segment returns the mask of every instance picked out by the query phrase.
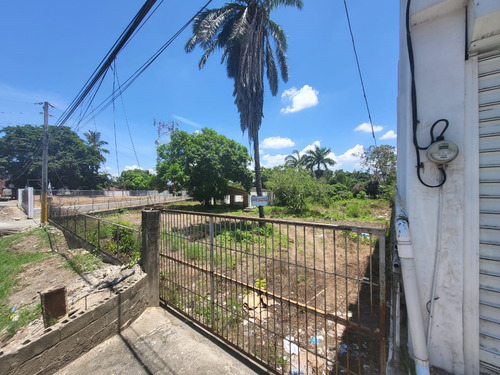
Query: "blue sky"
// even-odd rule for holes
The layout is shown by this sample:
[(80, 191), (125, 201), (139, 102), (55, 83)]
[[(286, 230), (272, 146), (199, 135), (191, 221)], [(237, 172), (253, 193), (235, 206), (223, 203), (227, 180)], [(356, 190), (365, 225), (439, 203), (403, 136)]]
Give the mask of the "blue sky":
[[(260, 132), (261, 163), (266, 167), (282, 164), (285, 157), (295, 150), (304, 151), (316, 145), (329, 147), (337, 164), (333, 169), (357, 170), (358, 159), (352, 155), (373, 144), (370, 127), (342, 0), (304, 0), (304, 9), (279, 8), (271, 16), (289, 35), (288, 44), (289, 79), (287, 83), (280, 81), (278, 95), (273, 97), (266, 86), (263, 121)], [(32, 103), (47, 101), (52, 104), (50, 124), (54, 124), (78, 93), (99, 63), (142, 5), (143, 0), (51, 0), (41, 1), (25, 0), (2, 2), (0, 9), (0, 127), (21, 124), (43, 125), (42, 107)], [(115, 176), (120, 171), (136, 166), (146, 169), (155, 169), (157, 131), (152, 120), (178, 122), (178, 129), (192, 132), (208, 127), (248, 147), (248, 135), (241, 133), (238, 114), (233, 97), (233, 81), (227, 78), (225, 67), (220, 64), (220, 53), (213, 54), (203, 69), (199, 71), (198, 64), (202, 51), (198, 48), (188, 55), (183, 48), (191, 32), (190, 26), (165, 51), (112, 106), (94, 119), (78, 123), (78, 112), (67, 124), (81, 135), (87, 130), (100, 131), (110, 152), (103, 167)], [(396, 117), (398, 38), (398, 5), (392, 1), (347, 0), (351, 22), (378, 145), (383, 144), (396, 145)], [(113, 71), (109, 71), (93, 103), (94, 108), (112, 93), (113, 81), (123, 83), (138, 68), (205, 4), (206, 0), (165, 0), (156, 12), (119, 55), (116, 61), (116, 78)], [(221, 7), (226, 1), (213, 0), (209, 8)]]

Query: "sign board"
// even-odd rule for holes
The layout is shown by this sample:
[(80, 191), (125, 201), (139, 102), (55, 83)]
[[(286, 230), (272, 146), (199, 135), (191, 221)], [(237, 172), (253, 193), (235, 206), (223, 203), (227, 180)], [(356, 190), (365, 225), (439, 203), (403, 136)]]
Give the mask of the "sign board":
[(254, 206), (267, 206), (268, 204), (268, 197), (266, 196), (251, 196), (251, 205)]

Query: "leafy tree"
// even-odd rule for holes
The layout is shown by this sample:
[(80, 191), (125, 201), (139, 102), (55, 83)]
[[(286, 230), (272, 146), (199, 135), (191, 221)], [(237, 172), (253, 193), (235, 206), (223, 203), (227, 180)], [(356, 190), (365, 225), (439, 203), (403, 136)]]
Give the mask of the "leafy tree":
[(307, 168), (314, 172), (317, 178), (321, 177), (323, 173), (322, 166), (326, 170), (329, 165), (333, 167), (336, 163), (335, 160), (328, 157), (331, 152), (330, 148), (324, 147), (319, 147), (316, 145), (314, 150), (309, 150), (306, 152), (305, 163)]
[(377, 197), (378, 193), (382, 193), (385, 197), (390, 199), (392, 197), (394, 184), (396, 183), (396, 150), (394, 146), (384, 145), (377, 146), (372, 145), (360, 155), (362, 159), (361, 164), (371, 175), (369, 190), (371, 190), (366, 192), (373, 197)]
[(184, 131), (176, 130), (171, 136), (170, 142), (166, 145), (159, 146), (158, 151), (157, 180), (158, 188), (162, 190), (169, 189), (172, 193), (181, 189), (186, 189), (193, 198), (209, 206), (211, 198), (223, 199), (227, 192), (229, 184), (234, 183), (249, 191), (252, 183), (251, 171), (247, 168), (250, 159), (247, 148), (232, 140), (218, 134), (212, 129), (204, 128), (199, 134), (189, 134)]
[(292, 154), (285, 157), (285, 166), (288, 167), (297, 168), (301, 168), (305, 167), (306, 163), (306, 156), (304, 155), (300, 155), (300, 154), (298, 150), (294, 150)]
[[(281, 77), (285, 83), (288, 79), (288, 68), (286, 60), (287, 42), (286, 34), (281, 27), (270, 19), (270, 12), (279, 6), (294, 6), (301, 9), (303, 5), (303, 0), (235, 0), (218, 9), (207, 10), (201, 13), (193, 24), (193, 34), (184, 47), (187, 52), (192, 52), (197, 44), (205, 51), (199, 63), (199, 69), (203, 68), (209, 56), (217, 49), (222, 49), (222, 64), (225, 60), (228, 77), (234, 80), (234, 89), (233, 93), (240, 116), (240, 127), (243, 132), (248, 131), (249, 140), (254, 145), (255, 179), (257, 194), (262, 196), (262, 185), (261, 178), (258, 131), (261, 125), (263, 114), (264, 90), (264, 71), (266, 71), (267, 77), (272, 95), (276, 95), (278, 91), (278, 65), (281, 72)], [(263, 207), (259, 207), (259, 216), (264, 217)], [(271, 42), (275, 45), (276, 59), (274, 55)]]
[(149, 190), (154, 188), (154, 175), (147, 170), (137, 169), (133, 169), (131, 170), (124, 170), (118, 178), (117, 183), (118, 187), (129, 190)]
[(267, 183), (268, 187), (272, 190), (275, 195), (278, 205), (282, 205), (287, 207), (296, 212), (302, 211), (306, 206), (306, 202), (308, 197), (312, 196), (317, 182), (310, 174), (309, 172), (303, 169), (283, 168), (275, 169)]
[[(49, 126), (48, 171), (48, 178), (53, 187), (67, 187), (71, 189), (91, 189), (96, 187), (99, 182), (99, 175), (98, 171), (100, 160), (100, 156), (96, 149), (88, 145), (74, 132), (68, 127)], [(28, 180), (41, 180), (42, 168), (42, 145), (43, 127), (30, 125), (20, 126), (5, 126), (0, 132), (4, 134), (0, 139), (0, 173), (18, 188), (24, 187)]]
[(95, 132), (90, 130), (89, 131), (84, 133), (85, 138), (86, 136), (87, 144), (93, 147), (99, 152), (100, 158), (103, 163), (106, 162), (106, 158), (104, 157), (103, 153), (109, 154), (110, 152), (109, 150), (103, 147), (104, 146), (108, 144), (108, 142), (104, 141), (101, 140), (101, 133), (96, 131)]

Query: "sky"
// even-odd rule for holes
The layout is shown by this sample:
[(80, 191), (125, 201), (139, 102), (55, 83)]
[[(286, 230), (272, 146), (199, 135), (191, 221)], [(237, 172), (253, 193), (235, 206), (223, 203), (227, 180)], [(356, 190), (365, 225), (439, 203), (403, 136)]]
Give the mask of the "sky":
[[(264, 115), (259, 134), (261, 163), (265, 168), (284, 164), (285, 157), (295, 151), (304, 152), (317, 146), (330, 148), (336, 164), (332, 169), (360, 170), (358, 153), (374, 144), (348, 26), (343, 0), (304, 0), (303, 10), (284, 6), (273, 11), (271, 18), (283, 28), (288, 36), (289, 81), (279, 81), (278, 95), (273, 96), (265, 82)], [(54, 125), (83, 87), (98, 65), (143, 4), (144, 0), (44, 0), (3, 1), (0, 8), (0, 127), (26, 124), (43, 125), (42, 105), (33, 104), (46, 101), (51, 103), (49, 124)], [(207, 127), (248, 147), (248, 134), (241, 131), (238, 114), (233, 95), (233, 81), (228, 78), (219, 52), (215, 52), (200, 71), (198, 63), (203, 52), (199, 47), (189, 54), (184, 51), (184, 46), (191, 34), (190, 25), (170, 45), (154, 63), (111, 105), (96, 117), (88, 116), (81, 122), (81, 109), (66, 123), (84, 139), (83, 133), (90, 130), (100, 132), (110, 152), (101, 168), (115, 176), (124, 170), (138, 168), (154, 171), (156, 164), (156, 142), (165, 143), (169, 141), (166, 135), (159, 136), (155, 122), (176, 122), (178, 129), (192, 133)], [(377, 144), (396, 145), (396, 114), (398, 46), (398, 4), (393, 1), (346, 0)], [(186, 23), (208, 0), (164, 0), (153, 15), (119, 54), (113, 69), (108, 72), (89, 108), (96, 108), (119, 84), (124, 82)], [(213, 0), (208, 8), (219, 8), (227, 1)]]

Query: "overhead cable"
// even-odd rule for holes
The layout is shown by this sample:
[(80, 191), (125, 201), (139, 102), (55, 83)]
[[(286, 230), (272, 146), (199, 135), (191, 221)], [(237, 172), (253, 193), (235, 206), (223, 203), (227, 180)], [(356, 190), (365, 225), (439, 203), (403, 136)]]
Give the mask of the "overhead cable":
[(61, 116), (56, 123), (56, 125), (60, 126), (65, 124), (99, 80), (106, 72), (120, 51), (131, 37), (155, 3), (157, 0), (146, 0), (146, 1), (139, 11), (120, 36), (95, 70), (89, 79), (65, 112)]
[(348, 9), (347, 5), (346, 0), (344, 0), (344, 6), (348, 24), (350, 34), (353, 48), (357, 66), (357, 68), (363, 93), (365, 103), (366, 107), (371, 128), (371, 131), (375, 146), (377, 147), (376, 137), (375, 136), (373, 124), (371, 116), (370, 108), (369, 107), (364, 84), (361, 71), (358, 57), (354, 38), (351, 25)]
[(173, 42), (198, 16), (213, 0), (209, 0), (196, 14), (192, 17), (159, 49), (140, 67), (121, 85), (110, 95), (99, 104), (95, 109), (96, 112), (91, 113), (81, 120), (86, 123), (91, 120), (91, 118), (99, 115), (100, 114), (111, 105), (114, 100), (130, 87), (135, 80), (169, 47)]

